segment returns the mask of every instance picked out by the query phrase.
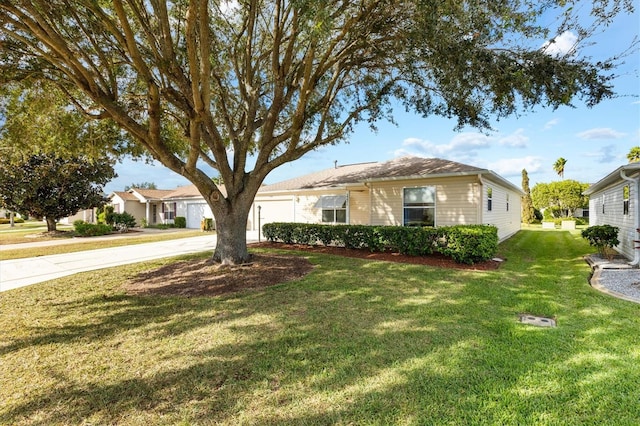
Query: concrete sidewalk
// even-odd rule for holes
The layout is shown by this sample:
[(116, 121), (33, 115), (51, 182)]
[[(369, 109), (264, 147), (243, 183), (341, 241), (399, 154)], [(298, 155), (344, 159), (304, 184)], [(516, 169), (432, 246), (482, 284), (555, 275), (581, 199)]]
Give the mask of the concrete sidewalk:
[[(184, 238), (151, 243), (147, 243), (48, 256), (0, 261), (0, 292), (70, 275), (81, 272), (141, 262), (155, 259), (205, 251), (214, 251), (217, 237), (213, 234), (199, 237)], [(257, 233), (247, 233), (247, 243), (257, 241)]]

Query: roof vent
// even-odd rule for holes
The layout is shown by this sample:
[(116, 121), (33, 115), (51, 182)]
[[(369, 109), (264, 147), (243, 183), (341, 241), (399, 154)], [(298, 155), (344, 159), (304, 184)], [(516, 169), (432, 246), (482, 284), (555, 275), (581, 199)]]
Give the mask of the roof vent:
[(334, 168), (337, 169), (338, 167), (338, 161), (336, 160), (334, 160)]

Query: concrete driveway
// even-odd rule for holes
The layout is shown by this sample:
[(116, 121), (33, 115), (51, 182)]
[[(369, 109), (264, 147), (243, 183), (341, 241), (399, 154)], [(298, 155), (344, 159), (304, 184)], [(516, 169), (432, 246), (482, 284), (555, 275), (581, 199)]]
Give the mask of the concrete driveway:
[[(216, 244), (215, 234), (198, 237), (194, 237), (117, 247), (30, 258), (0, 261), (0, 291), (4, 291), (71, 275), (76, 273), (141, 262), (155, 259), (205, 251), (213, 251)], [(247, 242), (257, 241), (257, 233), (247, 233)]]

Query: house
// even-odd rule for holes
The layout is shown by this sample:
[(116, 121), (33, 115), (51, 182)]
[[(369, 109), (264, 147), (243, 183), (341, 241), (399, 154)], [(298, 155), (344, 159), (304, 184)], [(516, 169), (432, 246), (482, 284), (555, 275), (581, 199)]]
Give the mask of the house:
[(589, 197), (589, 226), (608, 224), (619, 228), (618, 238), (620, 243), (616, 248), (618, 252), (631, 260), (633, 265), (638, 265), (640, 261), (640, 250), (635, 249), (634, 240), (640, 240), (637, 230), (640, 226), (640, 163), (632, 163), (622, 166), (610, 173), (599, 181), (593, 184), (583, 193)]
[(492, 171), (442, 159), (413, 157), (409, 156), (381, 163), (376, 162), (338, 166), (271, 185), (265, 185), (258, 191), (248, 223), (249, 229), (258, 230), (258, 213), (260, 218), (260, 225), (271, 222), (338, 223), (373, 225), (441, 226), (463, 224), (491, 224), (497, 226), (499, 239), (504, 240), (521, 229), (521, 198), (524, 194), (519, 188)]
[(108, 198), (116, 213), (121, 213), (126, 212), (134, 216), (138, 225), (141, 225), (145, 221), (150, 225), (161, 223), (172, 223), (176, 215), (177, 204), (176, 201), (171, 199), (171, 195), (176, 190), (164, 190), (133, 188), (127, 191), (116, 191), (110, 194)]
[[(518, 187), (491, 171), (443, 159), (411, 157), (404, 157), (389, 161), (342, 165), (270, 185), (263, 185), (256, 195), (247, 223), (247, 230), (257, 230), (266, 223), (275, 222), (382, 225), (427, 226), (444, 226), (462, 224), (491, 224), (497, 226), (499, 239), (503, 240), (519, 231), (521, 223), (521, 198), (524, 194)], [(202, 217), (213, 218), (211, 210), (194, 186), (187, 186), (168, 191), (157, 191), (134, 189), (124, 193), (117, 192), (111, 195), (112, 203), (120, 203), (119, 211), (126, 211), (137, 217), (146, 217), (149, 224), (171, 221), (176, 216), (186, 216), (187, 228), (199, 228)], [(165, 217), (157, 218), (156, 213), (165, 212)]]

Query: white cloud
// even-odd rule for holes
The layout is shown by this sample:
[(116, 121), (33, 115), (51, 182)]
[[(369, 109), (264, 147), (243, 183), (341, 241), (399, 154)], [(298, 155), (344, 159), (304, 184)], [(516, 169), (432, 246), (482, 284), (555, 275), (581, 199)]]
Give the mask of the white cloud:
[(520, 128), (510, 135), (501, 138), (497, 141), (502, 145), (511, 147), (522, 148), (527, 147), (529, 141), (529, 137), (524, 134), (524, 129)]
[(488, 164), (488, 168), (500, 175), (505, 177), (521, 175), (523, 169), (526, 169), (528, 173), (533, 173), (539, 171), (542, 166), (542, 158), (535, 156), (528, 156), (520, 158), (501, 159)]
[(407, 153), (407, 148), (416, 150), (423, 155), (437, 157), (449, 156), (456, 153), (463, 153), (475, 155), (475, 150), (488, 148), (490, 144), (490, 138), (484, 134), (478, 133), (461, 133), (453, 137), (449, 143), (445, 144), (435, 144), (429, 141), (416, 138), (409, 138), (404, 140), (401, 149), (397, 151)]
[(582, 139), (588, 140), (609, 139), (618, 139), (627, 135), (610, 128), (595, 128), (576, 134)]
[(549, 130), (557, 125), (560, 121), (559, 119), (554, 119), (550, 120), (544, 125), (543, 130)]
[(572, 54), (575, 52), (576, 44), (578, 39), (577, 35), (570, 31), (566, 31), (561, 34), (553, 39), (544, 43), (541, 48), (543, 52), (549, 55), (558, 57)]

